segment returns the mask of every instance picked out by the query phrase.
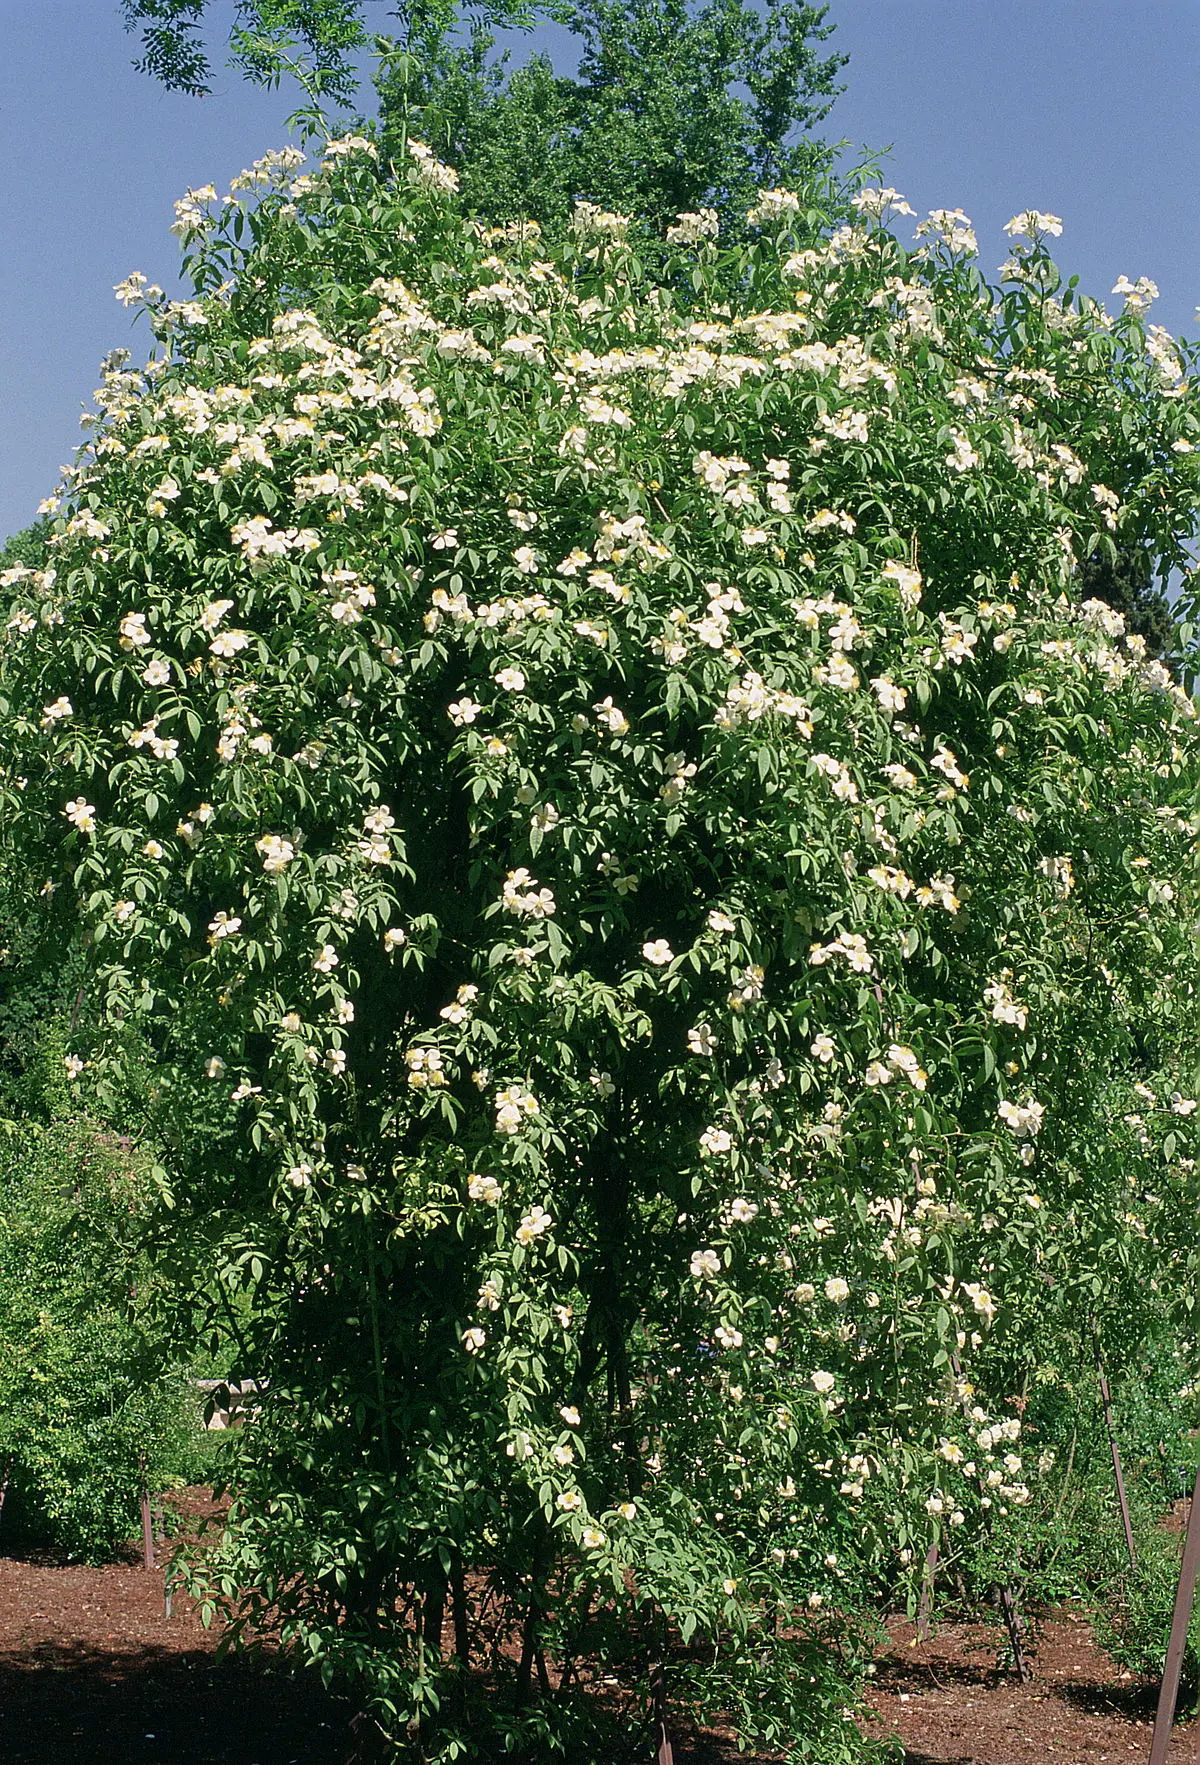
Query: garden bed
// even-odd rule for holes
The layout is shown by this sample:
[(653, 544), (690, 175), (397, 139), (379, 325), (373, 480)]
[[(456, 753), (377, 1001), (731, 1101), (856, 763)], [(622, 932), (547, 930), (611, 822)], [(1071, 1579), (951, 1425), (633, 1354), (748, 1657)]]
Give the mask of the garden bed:
[[(348, 1709), (312, 1680), (298, 1679), (271, 1662), (219, 1658), (217, 1632), (205, 1630), (187, 1601), (179, 1598), (169, 1619), (164, 1612), (162, 1573), (146, 1571), (132, 1550), (127, 1561), (93, 1568), (28, 1557), (0, 1557), (0, 1691), (6, 1765), (246, 1765), (337, 1765), (345, 1757)], [(901, 1736), (909, 1765), (1093, 1765), (1148, 1757), (1156, 1689), (1118, 1670), (1093, 1644), (1086, 1621), (1070, 1611), (1051, 1614), (1029, 1640), (1034, 1681), (1023, 1687), (1001, 1666), (1003, 1635), (996, 1625), (949, 1623), (927, 1642), (917, 1642), (912, 1624), (893, 1620), (870, 1698), (883, 1732)], [(678, 1741), (676, 1765), (729, 1765), (740, 1756), (726, 1738), (715, 1733)], [(1200, 1745), (1200, 1724), (1176, 1734), (1170, 1765), (1192, 1765)]]

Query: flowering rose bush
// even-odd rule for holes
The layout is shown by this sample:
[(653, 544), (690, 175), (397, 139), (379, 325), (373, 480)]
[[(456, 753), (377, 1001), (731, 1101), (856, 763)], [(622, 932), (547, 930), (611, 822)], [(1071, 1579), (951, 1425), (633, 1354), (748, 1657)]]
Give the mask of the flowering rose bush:
[[(1076, 560), (1124, 535), (1181, 564), (1194, 525), (1199, 414), (1184, 358), (1131, 294), (1118, 318), (1061, 288), (1033, 213), (996, 290), (981, 278), (966, 217), (938, 210), (907, 250), (884, 223), (896, 193), (863, 191), (856, 224), (822, 232), (797, 196), (772, 190), (752, 210), (756, 242), (735, 252), (682, 216), (662, 275), (647, 279), (616, 216), (581, 204), (571, 238), (550, 252), (531, 226), (486, 231), (459, 216), (451, 174), (415, 144), (394, 178), (358, 136), (330, 142), (315, 170), (289, 150), (180, 208), (196, 299), (172, 304), (131, 277), (121, 296), (145, 301), (161, 348), (145, 370), (109, 364), (91, 449), (60, 494), (52, 570), (16, 569), (3, 663), (4, 827), (51, 940), (82, 927), (94, 1007), (75, 1082), (103, 1103), (135, 1044), (157, 1062), (146, 1117), (174, 1153), (173, 1233), (218, 1307), (238, 1292), (243, 1351), (271, 1386), (242, 1446), (241, 1485), (208, 1585), (246, 1624), (270, 1616), (305, 1654), (358, 1685), (384, 1733), (432, 1758), (554, 1752), (605, 1720), (596, 1661), (620, 1674), (681, 1641), (670, 1693), (802, 1758), (855, 1757), (856, 1618), (939, 1536), (987, 1530), (1029, 1499), (1019, 1420), (1003, 1408), (1031, 1319), (1084, 1306), (1136, 1336), (1150, 1271), (1188, 1291), (1191, 1118), (1170, 1108), (1189, 1027), (1196, 776), (1192, 700), (1103, 604), (1074, 594)], [(1133, 1209), (1111, 1115), (1141, 1085), (1152, 1198)], [(488, 1698), (476, 1702), (466, 1663), (489, 1667)]]

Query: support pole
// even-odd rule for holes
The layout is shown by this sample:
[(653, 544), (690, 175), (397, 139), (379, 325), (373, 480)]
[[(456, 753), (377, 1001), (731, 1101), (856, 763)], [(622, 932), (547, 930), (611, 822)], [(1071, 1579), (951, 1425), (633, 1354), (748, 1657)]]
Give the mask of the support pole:
[(924, 1570), (920, 1592), (916, 1627), (918, 1640), (922, 1642), (929, 1640), (931, 1611), (936, 1571), (939, 1558), (938, 1544), (935, 1540), (930, 1545), (926, 1554)]
[(1167, 1765), (1183, 1659), (1200, 1561), (1200, 1469), (1198, 1469), (1192, 1492), (1179, 1579), (1151, 1745), (1149, 1765)]
[(1110, 1389), (1097, 1342), (1096, 1363), (1104, 1416), (1111, 1452), (1116, 1490), (1130, 1566), (1136, 1570), (1136, 1555), (1119, 1447), (1113, 1419)]
[(155, 1567), (155, 1553), (150, 1499), (148, 1491), (144, 1487), (141, 1499), (141, 1510), (144, 1569), (152, 1571)]
[(999, 1600), (1017, 1673), (1022, 1684), (1028, 1683), (1032, 1675), (1024, 1653), (1019, 1612), (1011, 1591), (1006, 1585), (999, 1588)]
[(673, 1747), (668, 1726), (664, 1669), (662, 1661), (653, 1661), (650, 1667), (650, 1680), (654, 1717), (654, 1735), (656, 1746), (655, 1765), (674, 1765)]

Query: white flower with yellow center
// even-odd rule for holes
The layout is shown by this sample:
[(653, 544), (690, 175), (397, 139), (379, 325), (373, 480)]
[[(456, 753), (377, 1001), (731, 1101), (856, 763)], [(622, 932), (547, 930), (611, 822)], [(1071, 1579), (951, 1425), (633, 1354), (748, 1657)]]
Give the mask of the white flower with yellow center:
[(699, 1139), (700, 1152), (705, 1156), (720, 1156), (729, 1153), (733, 1147), (732, 1135), (726, 1130), (712, 1125), (704, 1130)]

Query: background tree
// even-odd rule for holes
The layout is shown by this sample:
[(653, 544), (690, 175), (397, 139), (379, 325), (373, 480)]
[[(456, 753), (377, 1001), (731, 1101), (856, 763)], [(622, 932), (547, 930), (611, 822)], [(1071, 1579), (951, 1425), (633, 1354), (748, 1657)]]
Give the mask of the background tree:
[[(385, 0), (237, 0), (229, 38), (232, 65), (257, 83), (273, 84), (286, 74), (300, 74), (311, 89), (333, 103), (351, 103), (359, 83), (358, 57), (369, 47), (371, 14)], [(143, 53), (136, 66), (170, 88), (201, 98), (211, 91), (212, 68), (203, 33), (210, 0), (119, 0), (126, 29), (141, 31)], [(387, 14), (426, 30), (433, 21), (449, 30), (460, 12), (456, 0), (403, 0)], [(469, 0), (466, 8), (498, 23), (522, 26), (530, 23), (540, 9), (526, 0), (480, 0), (476, 7)]]
[[(820, 48), (832, 34), (827, 7), (793, 0), (595, 0), (491, 0), (462, 8), (453, 0), (407, 0), (389, 11), (396, 38), (374, 40), (386, 53), (378, 82), (385, 153), (402, 158), (408, 132), (423, 136), (460, 176), (465, 209), (496, 222), (525, 217), (561, 230), (579, 197), (628, 214), (654, 228), (679, 212), (713, 206), (731, 237), (759, 189), (780, 182), (801, 188), (829, 167), (832, 152), (812, 135), (841, 89), (835, 80), (848, 58)], [(230, 41), (233, 64), (252, 80), (272, 83), (288, 71), (302, 75), (315, 92), (349, 104), (356, 88), (357, 60), (370, 44), (366, 0), (239, 0)], [(212, 73), (202, 35), (208, 0), (122, 0), (126, 26), (143, 32), (141, 68), (171, 88), (204, 95)], [(571, 31), (580, 57), (575, 74), (559, 76), (546, 54), (513, 68), (508, 51), (498, 55), (489, 24), (528, 29), (542, 15)], [(463, 41), (464, 18), (474, 20)]]
[[(157, 1494), (204, 1473), (199, 1403), (193, 1379), (194, 1342), (179, 1354), (162, 1272), (153, 1265), (151, 1235), (161, 1198), (149, 1151), (80, 1114), (74, 1067), (67, 1058), (73, 1013), (52, 997), (55, 982), (71, 978), (43, 966), (40, 986), (21, 987), (19, 952), (6, 948), (2, 957), (5, 986), (0, 1026), (2, 1116), (0, 1120), (0, 1478), (4, 1533), (98, 1561), (136, 1533), (141, 1492)], [(35, 1025), (28, 1017), (30, 994), (39, 995), (43, 1013)]]
[(1175, 658), (1179, 644), (1177, 623), (1166, 595), (1155, 581), (1155, 555), (1149, 546), (1130, 541), (1114, 547), (1099, 547), (1081, 562), (1079, 569), (1079, 592), (1081, 599), (1097, 598), (1125, 617), (1130, 630), (1145, 640), (1148, 655), (1163, 658)]
[(758, 189), (782, 182), (801, 189), (830, 164), (830, 150), (811, 136), (841, 89), (834, 82), (847, 57), (819, 52), (834, 27), (824, 22), (829, 8), (775, 0), (758, 9), (736, 0), (586, 0), (557, 13), (579, 41), (580, 63), (574, 76), (557, 76), (546, 55), (510, 70), (507, 55), (493, 59), (493, 36), (478, 27), (465, 47), (443, 28), (413, 30), (399, 67), (385, 68), (379, 84), (386, 148), (399, 152), (406, 127), (420, 133), (459, 174), (465, 209), (494, 221), (527, 218), (562, 229), (579, 197), (634, 216), (656, 229), (682, 211), (715, 207), (727, 234), (740, 227)]
[[(291, 51), (298, 49), (307, 59), (308, 72), (319, 75), (324, 92), (335, 101), (349, 101), (358, 83), (353, 58), (367, 43), (362, 0), (236, 0), (234, 22), (230, 34), (233, 64), (253, 80), (272, 82), (286, 69)], [(211, 91), (212, 68), (202, 34), (209, 0), (121, 0), (121, 12), (127, 29), (141, 31), (142, 55), (136, 66), (171, 89), (202, 97)]]
[[(46, 543), (51, 527), (48, 517), (43, 516), (0, 543), (0, 575), (14, 569), (43, 567), (47, 561)], [(8, 584), (0, 582), (0, 593), (6, 601)]]

